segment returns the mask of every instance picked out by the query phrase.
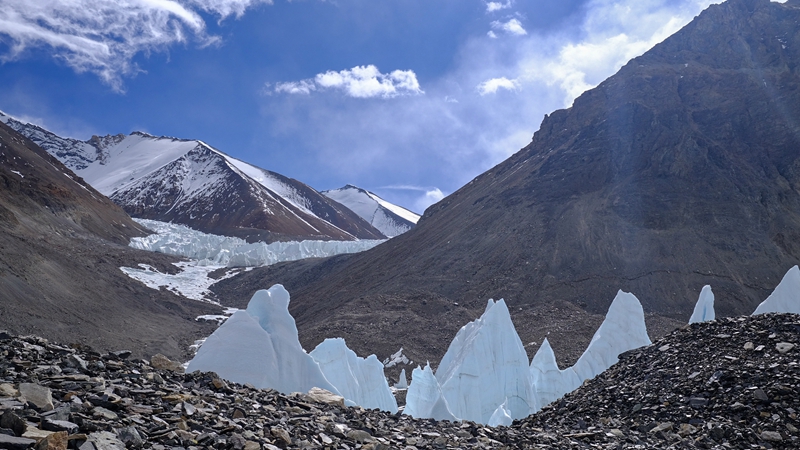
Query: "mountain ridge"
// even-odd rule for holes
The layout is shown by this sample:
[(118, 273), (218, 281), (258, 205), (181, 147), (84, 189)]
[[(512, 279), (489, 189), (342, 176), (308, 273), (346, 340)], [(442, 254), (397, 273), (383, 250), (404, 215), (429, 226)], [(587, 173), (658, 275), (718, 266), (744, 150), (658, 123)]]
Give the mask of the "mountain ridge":
[(381, 239), (385, 236), (350, 210), (324, 196), (306, 184), (233, 158), (200, 140), (158, 137), (143, 132), (93, 137), (86, 141), (60, 137), (38, 126), (23, 123), (1, 113), (0, 119), (27, 136), (64, 162), (100, 191), (122, 206), (127, 212), (135, 217), (180, 223), (205, 232), (241, 237), (251, 241), (304, 240), (311, 239), (334, 240)]

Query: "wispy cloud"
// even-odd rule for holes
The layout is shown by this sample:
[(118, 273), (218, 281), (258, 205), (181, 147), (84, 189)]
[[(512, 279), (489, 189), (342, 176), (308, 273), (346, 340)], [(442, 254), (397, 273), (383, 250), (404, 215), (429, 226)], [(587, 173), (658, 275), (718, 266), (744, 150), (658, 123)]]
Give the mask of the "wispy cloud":
[(297, 81), (275, 83), (274, 92), (293, 94), (309, 94), (313, 91), (322, 90), (338, 90), (343, 92), (348, 96), (358, 98), (389, 98), (406, 95), (423, 94), (415, 73), (411, 70), (398, 70), (385, 74), (381, 73), (375, 65), (367, 65), (339, 71), (329, 71), (318, 74), (313, 78)]
[[(526, 30), (523, 27), (520, 21), (516, 18), (512, 18), (505, 22), (499, 21), (495, 21), (491, 22), (491, 27), (496, 30), (501, 30), (513, 35), (519, 36), (523, 36), (528, 34)], [(491, 30), (489, 37), (496, 37), (496, 33), (495, 35)]]
[(489, 13), (505, 9), (511, 8), (512, 4), (512, 0), (508, 0), (504, 2), (490, 1), (486, 2), (486, 12)]
[(223, 19), (231, 15), (241, 16), (248, 6), (258, 3), (271, 3), (271, 0), (189, 0), (182, 3), (174, 0), (53, 0), (0, 0), (0, 35), (7, 37), (10, 49), (0, 57), (5, 62), (25, 57), (27, 49), (44, 48), (78, 72), (92, 72), (117, 91), (123, 90), (123, 77), (137, 73), (140, 69), (131, 61), (136, 54), (162, 50), (173, 44), (194, 39), (200, 45), (209, 45), (218, 39), (207, 34), (205, 22), (197, 11), (202, 10), (215, 14)]
[(477, 87), (478, 92), (482, 95), (492, 94), (496, 93), (499, 89), (514, 90), (518, 89), (518, 81), (514, 80), (510, 80), (504, 77), (498, 78), (493, 78), (480, 83)]

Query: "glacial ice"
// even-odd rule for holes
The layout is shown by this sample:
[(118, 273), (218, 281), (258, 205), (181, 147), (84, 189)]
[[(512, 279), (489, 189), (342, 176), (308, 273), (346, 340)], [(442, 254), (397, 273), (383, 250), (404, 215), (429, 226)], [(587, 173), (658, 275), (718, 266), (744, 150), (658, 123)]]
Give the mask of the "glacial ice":
[(689, 320), (689, 323), (695, 323), (714, 320), (715, 319), (714, 300), (714, 295), (709, 285), (705, 285), (702, 289), (700, 295), (693, 311), (693, 313)]
[(222, 377), (238, 383), (249, 383), (258, 388), (271, 388), (285, 393), (306, 392), (314, 386), (339, 394), (338, 390), (326, 379), (318, 363), (301, 348), (294, 319), (288, 312), (289, 294), (280, 284), (269, 289), (256, 292), (250, 301), (246, 310), (236, 312), (205, 341), (187, 367), (187, 371), (213, 371)]
[(344, 338), (328, 338), (321, 343), (309, 354), (318, 364), (328, 381), (335, 386), (343, 397), (365, 408), (375, 408), (394, 413), (398, 410), (396, 400), (389, 387), (383, 371), (384, 367), (374, 354), (365, 359), (358, 357), (355, 352), (347, 347)]
[[(563, 370), (559, 369), (549, 341), (545, 340), (529, 366), (526, 353), (511, 321), (509, 312), (503, 300), (496, 302), (489, 300), (486, 310), (480, 318), (464, 326), (456, 335), (433, 378), (429, 367), (414, 370), (408, 391), (406, 413), (418, 418), (440, 418), (449, 414), (461, 419), (487, 424), (492, 422), (503, 423), (506, 415), (511, 419), (522, 418), (579, 387), (583, 381), (594, 377), (618, 361), (618, 355), (622, 352), (650, 344), (646, 329), (642, 307), (635, 295), (619, 291), (611, 305), (604, 321), (596, 332), (590, 344), (574, 366)], [(443, 413), (441, 405), (446, 405), (447, 411)]]
[(537, 403), (540, 408), (560, 398), (565, 394), (575, 389), (581, 385), (582, 381), (571, 367), (561, 370), (558, 367), (555, 355), (546, 337), (532, 360), (530, 367), (530, 374), (531, 382), (534, 387)]
[(462, 327), (454, 338), (436, 370), (436, 378), (452, 413), (461, 419), (487, 423), (498, 406), (506, 400), (512, 419), (526, 417), (536, 406), (532, 387), (528, 381), (529, 366), (526, 352), (512, 322), (504, 300), (494, 301), (490, 299), (482, 317)]
[(394, 388), (399, 389), (408, 389), (409, 385), (408, 386), (407, 376), (405, 370), (406, 369), (402, 369), (400, 373), (398, 381), (394, 386)]
[(295, 321), (288, 311), (290, 299), (289, 293), (280, 285), (275, 285), (268, 290), (261, 290), (255, 293), (245, 310), (237, 311), (210, 336), (205, 340), (187, 367), (187, 371), (213, 371), (224, 378), (240, 383), (249, 383), (258, 388), (272, 388), (284, 393), (306, 392), (315, 387), (327, 390), (343, 397), (349, 405), (357, 405), (368, 408), (378, 408), (395, 413), (398, 408), (383, 372), (383, 366), (376, 356), (372, 355), (365, 359), (359, 357), (347, 347), (343, 339), (327, 339), (308, 355), (299, 342)]
[(759, 305), (753, 313), (753, 315), (774, 312), (800, 314), (800, 269), (796, 264), (787, 272), (771, 294)]
[(611, 304), (603, 322), (596, 332), (587, 348), (572, 368), (578, 376), (581, 381), (593, 378), (618, 361), (618, 355), (626, 351), (652, 344), (646, 330), (642, 305), (633, 294), (624, 292), (620, 290)]
[(276, 242), (269, 244), (261, 242), (249, 244), (244, 239), (203, 233), (182, 225), (142, 219), (136, 219), (139, 223), (156, 232), (155, 234), (131, 240), (130, 246), (139, 249), (181, 256), (197, 260), (199, 265), (238, 267), (261, 266), (313, 257), (324, 257), (367, 250), (383, 242), (383, 240), (336, 241), (324, 241)]
[(454, 421), (459, 420), (452, 412), (449, 407), (438, 382), (429, 364), (422, 368), (416, 367), (412, 373), (412, 383), (409, 385), (406, 396), (406, 405), (403, 413), (415, 418), (432, 418), (436, 420), (447, 420)]
[(507, 405), (508, 402), (507, 399), (500, 405), (499, 405), (490, 418), (487, 424), (492, 427), (503, 426), (510, 426), (513, 422), (511, 414), (508, 410)]

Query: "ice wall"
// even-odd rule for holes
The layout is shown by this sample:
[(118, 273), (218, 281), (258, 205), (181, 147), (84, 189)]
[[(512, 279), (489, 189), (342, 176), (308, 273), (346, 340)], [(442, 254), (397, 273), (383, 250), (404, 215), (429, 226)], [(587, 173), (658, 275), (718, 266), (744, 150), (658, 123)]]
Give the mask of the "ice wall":
[(275, 285), (268, 290), (261, 290), (255, 293), (245, 310), (236, 312), (213, 333), (200, 347), (196, 355), (188, 364), (187, 371), (213, 371), (224, 378), (240, 383), (249, 383), (258, 388), (271, 388), (287, 394), (293, 392), (307, 392), (315, 386), (345, 397), (346, 404), (397, 412), (398, 408), (383, 372), (383, 365), (373, 354), (366, 359), (359, 357), (347, 347), (343, 339), (327, 339), (310, 354), (306, 353), (299, 342), (295, 321), (288, 311), (290, 299), (289, 293), (280, 285)]
[(181, 256), (197, 260), (202, 265), (213, 265), (233, 267), (242, 267), (261, 266), (313, 257), (324, 257), (347, 253), (355, 253), (369, 249), (384, 241), (380, 240), (330, 241), (275, 242), (271, 244), (260, 242), (249, 244), (242, 239), (203, 233), (181, 225), (141, 219), (136, 219), (136, 221), (157, 233), (131, 240), (130, 246), (139, 249)]
[(693, 311), (693, 313), (689, 320), (689, 323), (697, 323), (706, 321), (710, 321), (715, 319), (714, 301), (715, 299), (710, 285), (705, 285), (702, 289), (700, 295)]
[(530, 369), (530, 378), (533, 385), (537, 403), (540, 408), (560, 398), (565, 394), (572, 391), (581, 385), (582, 381), (571, 367), (561, 371), (557, 366), (556, 357), (549, 342), (546, 337), (531, 362)]
[(504, 300), (494, 301), (490, 299), (482, 316), (461, 328), (448, 348), (437, 369), (436, 376), (444, 396), (453, 414), (462, 419), (486, 424), (499, 405), (507, 401), (507, 408), (513, 418), (525, 418), (536, 405), (529, 380), (529, 368), (527, 354), (511, 320), (510, 315)]
[(573, 367), (574, 371), (582, 381), (593, 378), (618, 361), (618, 355), (626, 351), (651, 344), (646, 328), (642, 306), (634, 295), (620, 290), (611, 304), (603, 322), (594, 335), (588, 347)]
[(205, 341), (187, 367), (187, 371), (213, 371), (222, 377), (238, 383), (249, 383), (258, 388), (272, 388), (284, 393), (306, 392), (315, 386), (339, 394), (338, 390), (325, 377), (318, 363), (301, 348), (294, 319), (288, 313), (289, 293), (280, 285), (276, 285), (267, 290), (260, 290), (254, 294), (246, 310), (236, 312)]
[(422, 368), (416, 367), (412, 373), (412, 382), (408, 388), (406, 398), (405, 414), (415, 418), (432, 418), (436, 420), (446, 420), (455, 421), (459, 419), (452, 413), (449, 407), (438, 382), (429, 364)]
[(365, 408), (375, 408), (395, 413), (398, 409), (395, 398), (389, 387), (383, 371), (384, 367), (374, 354), (365, 359), (357, 356), (355, 352), (347, 347), (344, 339), (340, 338), (327, 339), (318, 345), (309, 355), (317, 362), (328, 381), (335, 386), (343, 397)]
[(769, 297), (760, 304), (753, 313), (753, 315), (771, 312), (788, 313), (800, 314), (800, 268), (794, 266), (788, 271)]

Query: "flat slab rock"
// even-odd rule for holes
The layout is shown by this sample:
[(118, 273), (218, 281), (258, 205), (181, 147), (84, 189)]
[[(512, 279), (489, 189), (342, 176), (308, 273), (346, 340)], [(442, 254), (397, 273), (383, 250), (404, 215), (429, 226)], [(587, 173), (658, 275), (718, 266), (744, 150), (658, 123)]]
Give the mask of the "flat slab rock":
[[(0, 391), (0, 419), (17, 433), (37, 434), (37, 439), (59, 432), (67, 435), (67, 448), (90, 450), (137, 448), (164, 450), (213, 448), (243, 450), (305, 448), (336, 449), (441, 449), (536, 448), (541, 449), (800, 448), (799, 420), (800, 392), (800, 315), (768, 314), (754, 317), (727, 318), (686, 326), (648, 346), (621, 355), (619, 363), (537, 414), (514, 422), (511, 426), (493, 428), (469, 422), (418, 420), (403, 415), (343, 406), (339, 399), (324, 392), (288, 395), (223, 381), (213, 373), (182, 373), (153, 367), (150, 362), (57, 345), (30, 335), (0, 340), (0, 385), (10, 386)], [(23, 398), (18, 387), (26, 382), (51, 392), (53, 409), (48, 412)], [(0, 448), (35, 448), (36, 440), (0, 434)], [(87, 364), (74, 364), (76, 355)]]

